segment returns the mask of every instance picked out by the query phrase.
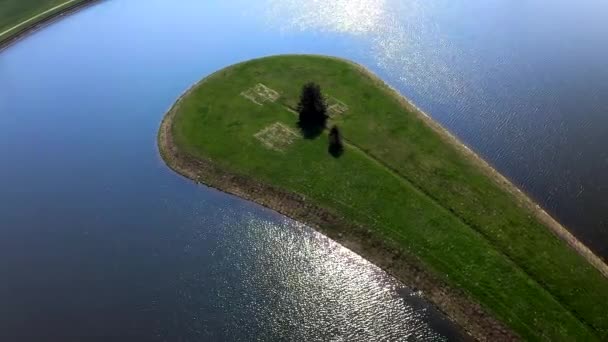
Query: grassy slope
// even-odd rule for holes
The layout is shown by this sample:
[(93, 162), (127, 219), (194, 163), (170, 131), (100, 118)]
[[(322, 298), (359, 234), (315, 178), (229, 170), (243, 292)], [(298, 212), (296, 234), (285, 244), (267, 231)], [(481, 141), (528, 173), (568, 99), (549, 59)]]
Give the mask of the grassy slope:
[(65, 2), (67, 0), (0, 0), (0, 33), (13, 26), (53, 7)]
[[(67, 0), (0, 0), (0, 33), (4, 32), (23, 22), (40, 14), (45, 13), (23, 26), (0, 35), (0, 45), (7, 41), (31, 27), (68, 9), (91, 0), (79, 0), (66, 4)], [(46, 10), (54, 9), (45, 14)]]
[[(224, 167), (305, 195), (315, 201), (373, 229), (417, 256), (432, 270), (466, 292), (525, 338), (594, 340), (608, 338), (608, 314), (601, 304), (608, 302), (608, 282), (590, 265), (534, 219), (531, 213), (515, 204), (515, 200), (481, 172), (452, 146), (447, 144), (414, 114), (407, 111), (387, 89), (352, 65), (334, 59), (306, 56), (281, 56), (252, 61), (215, 73), (185, 100), (175, 120), (174, 135), (179, 146), (194, 155), (209, 157)], [(327, 138), (323, 135), (315, 140), (297, 140), (285, 154), (264, 149), (252, 135), (276, 120), (295, 127), (295, 116), (284, 109), (283, 105), (295, 105), (301, 84), (311, 80), (317, 82), (330, 94), (346, 102), (351, 110), (340, 121), (344, 136), (367, 153), (349, 147), (341, 158), (335, 160), (327, 152)], [(238, 94), (258, 82), (264, 83), (282, 94), (279, 103), (256, 106)]]

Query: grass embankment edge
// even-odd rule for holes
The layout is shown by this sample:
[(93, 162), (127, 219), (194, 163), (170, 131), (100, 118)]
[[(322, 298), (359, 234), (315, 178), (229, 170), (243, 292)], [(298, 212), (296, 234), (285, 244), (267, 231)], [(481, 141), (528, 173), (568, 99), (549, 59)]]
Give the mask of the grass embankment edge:
[(397, 99), (408, 109), (431, 128), (446, 142), (453, 146), (465, 157), (475, 165), (488, 177), (493, 180), (504, 190), (511, 194), (517, 200), (519, 205), (531, 211), (540, 222), (556, 236), (565, 242), (595, 268), (606, 278), (608, 278), (608, 264), (599, 257), (567, 229), (549, 214), (526, 193), (519, 188), (470, 148), (418, 107), (381, 79), (366, 68), (352, 61), (336, 57), (324, 56), (324, 57), (338, 60), (352, 65), (368, 76)]
[(0, 34), (0, 51), (8, 47), (26, 36), (39, 29), (45, 25), (49, 24), (67, 14), (70, 14), (102, 0), (72, 0), (56, 6), (50, 9), (40, 13), (8, 29)]

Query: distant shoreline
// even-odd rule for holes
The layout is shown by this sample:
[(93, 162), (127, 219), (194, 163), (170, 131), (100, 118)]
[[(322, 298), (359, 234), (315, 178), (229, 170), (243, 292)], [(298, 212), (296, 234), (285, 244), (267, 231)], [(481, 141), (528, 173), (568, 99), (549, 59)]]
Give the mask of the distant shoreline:
[(102, 0), (77, 0), (73, 1), (69, 1), (48, 10), (26, 20), (8, 29), (5, 36), (0, 36), (0, 52), (32, 33), (61, 18), (66, 15), (68, 15), (85, 8), (86, 7)]

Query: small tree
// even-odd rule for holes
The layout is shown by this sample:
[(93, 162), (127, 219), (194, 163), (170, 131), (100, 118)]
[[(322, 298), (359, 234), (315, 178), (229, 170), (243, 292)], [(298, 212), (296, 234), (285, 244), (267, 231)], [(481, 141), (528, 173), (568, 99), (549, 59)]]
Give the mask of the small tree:
[(343, 153), (344, 149), (341, 135), (339, 130), (337, 126), (334, 125), (331, 129), (329, 135), (329, 149), (328, 149), (330, 154), (335, 157), (338, 157)]
[(312, 132), (319, 134), (325, 126), (327, 118), (327, 107), (319, 85), (315, 83), (311, 82), (303, 86), (298, 106), (299, 120), (299, 124), (301, 128), (309, 133)]

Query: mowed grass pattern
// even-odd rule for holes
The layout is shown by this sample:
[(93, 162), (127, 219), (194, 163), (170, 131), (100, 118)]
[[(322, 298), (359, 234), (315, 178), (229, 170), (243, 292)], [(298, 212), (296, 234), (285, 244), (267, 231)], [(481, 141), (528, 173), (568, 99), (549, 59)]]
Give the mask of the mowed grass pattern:
[[(459, 288), (527, 340), (608, 340), (608, 282), (599, 272), (537, 221), (533, 213), (517, 204), (515, 198), (484, 173), (455, 147), (444, 140), (414, 113), (406, 109), (390, 89), (355, 65), (336, 59), (317, 56), (277, 56), (250, 61), (219, 71), (206, 79), (184, 99), (174, 120), (173, 135), (179, 147), (192, 155), (210, 159), (228, 170), (305, 195), (308, 199), (343, 215), (415, 255), (434, 273), (453, 286)], [(302, 84), (310, 81), (318, 82), (324, 91), (348, 105), (348, 115), (333, 118), (350, 144), (341, 158), (334, 158), (327, 151), (327, 134), (314, 139), (295, 139), (284, 154), (265, 148), (253, 135), (277, 121), (297, 129), (296, 116), (285, 108), (296, 106)], [(239, 94), (257, 83), (262, 83), (282, 94), (278, 101), (258, 106)]]

